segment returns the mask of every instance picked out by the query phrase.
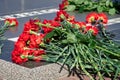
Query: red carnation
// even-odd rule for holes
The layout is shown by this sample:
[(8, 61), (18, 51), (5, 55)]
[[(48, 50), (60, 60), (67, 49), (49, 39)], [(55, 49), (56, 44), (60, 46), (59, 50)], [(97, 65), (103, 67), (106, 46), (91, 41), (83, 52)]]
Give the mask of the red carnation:
[(86, 22), (89, 23), (96, 22), (94, 21), (98, 20), (99, 15), (97, 13), (93, 12), (89, 13), (86, 17)]
[(57, 12), (57, 16), (53, 19), (56, 21), (60, 21), (60, 22), (64, 20), (64, 19), (68, 19), (69, 15), (68, 13), (67, 15), (67, 12), (63, 10), (61, 10)]
[(63, 0), (61, 4), (59, 4), (59, 10), (64, 10), (69, 4), (68, 0)]
[(46, 26), (43, 26), (42, 27), (43, 30), (45, 34), (46, 34), (52, 31), (54, 29), (52, 28), (51, 28), (48, 26), (47, 25), (49, 25), (55, 27), (59, 27), (60, 25), (60, 23), (56, 21), (52, 20), (45, 20), (44, 19), (43, 24), (47, 24), (46, 25)]
[(38, 48), (39, 46), (36, 41), (36, 37), (38, 36), (34, 35), (31, 35), (30, 38), (29, 47), (32, 48)]
[(34, 57), (33, 61), (34, 59), (36, 62), (40, 62), (38, 61), (42, 60), (42, 56), (36, 56), (38, 57)]
[(89, 32), (88, 31), (92, 32), (92, 33), (95, 37), (98, 33), (98, 28), (96, 27), (91, 26), (87, 26), (85, 30), (85, 32)]
[(27, 59), (23, 59), (19, 56), (15, 57), (14, 58), (13, 56), (12, 61), (18, 64), (20, 64), (27, 61)]
[(44, 50), (34, 50), (33, 54), (35, 55), (33, 56), (39, 56), (46, 53), (45, 52)]
[(84, 22), (78, 22), (79, 25), (81, 29), (84, 29), (86, 27), (86, 23)]
[(12, 55), (15, 56), (20, 56), (22, 54), (16, 49), (15, 48), (12, 52)]
[(35, 31), (37, 32), (40, 28), (39, 25), (35, 24), (41, 22), (38, 20), (31, 20), (33, 19), (30, 20), (24, 24), (24, 31), (22, 31), (29, 34), (30, 32), (30, 30)]
[(8, 18), (6, 19), (5, 20), (5, 24), (8, 26), (18, 26), (18, 22), (16, 18)]
[(30, 36), (30, 34), (24, 33), (22, 33), (19, 37), (18, 41), (21, 40), (22, 42), (22, 40), (26, 42), (27, 41), (29, 40)]
[(27, 44), (23, 41), (18, 41), (15, 43), (15, 47), (22, 48), (24, 48), (26, 45)]
[(109, 23), (108, 22), (108, 16), (107, 18), (106, 14), (102, 13), (97, 14), (99, 15), (98, 20), (99, 20), (105, 24)]

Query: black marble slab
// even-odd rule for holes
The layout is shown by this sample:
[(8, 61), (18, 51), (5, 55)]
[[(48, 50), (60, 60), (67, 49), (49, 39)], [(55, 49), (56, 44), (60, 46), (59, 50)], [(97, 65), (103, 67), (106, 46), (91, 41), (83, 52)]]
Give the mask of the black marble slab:
[(2, 16), (6, 14), (10, 14), (13, 13), (11, 14), (15, 13), (27, 11), (39, 9), (51, 8), (55, 8), (58, 7), (59, 3), (61, 3), (62, 0), (0, 0), (0, 16)]

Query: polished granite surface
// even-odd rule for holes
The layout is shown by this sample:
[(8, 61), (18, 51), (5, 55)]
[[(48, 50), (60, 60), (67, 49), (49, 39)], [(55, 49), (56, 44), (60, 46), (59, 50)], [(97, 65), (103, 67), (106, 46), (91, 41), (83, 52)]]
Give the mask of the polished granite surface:
[(41, 0), (0, 0), (0, 16), (2, 16), (6, 14), (16, 13), (21, 12), (34, 10), (39, 9), (51, 8), (58, 7), (58, 4), (63, 0), (43, 0), (45, 1)]

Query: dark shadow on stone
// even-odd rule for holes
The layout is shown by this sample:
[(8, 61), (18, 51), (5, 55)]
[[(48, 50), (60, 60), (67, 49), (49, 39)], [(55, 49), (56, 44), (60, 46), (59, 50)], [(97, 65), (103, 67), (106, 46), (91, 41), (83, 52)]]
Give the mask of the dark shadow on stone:
[(21, 64), (19, 65), (29, 68), (33, 68), (45, 65), (50, 64), (50, 63), (43, 61), (37, 62), (33, 61), (29, 61)]

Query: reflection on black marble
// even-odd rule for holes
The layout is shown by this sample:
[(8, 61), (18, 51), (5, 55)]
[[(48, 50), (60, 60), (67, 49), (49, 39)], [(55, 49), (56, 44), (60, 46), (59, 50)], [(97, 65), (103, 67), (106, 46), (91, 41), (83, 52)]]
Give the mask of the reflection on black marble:
[(21, 12), (33, 10), (39, 9), (54, 8), (58, 7), (59, 3), (61, 3), (62, 0), (0, 0), (0, 16), (2, 16), (8, 14)]
[(12, 13), (17, 11), (21, 11), (21, 7), (19, 7), (23, 4), (21, 4), (21, 0), (0, 0), (0, 14), (1, 16), (7, 14)]
[(110, 33), (114, 35), (114, 40), (120, 40), (120, 29), (118, 29), (110, 31)]
[(120, 40), (120, 23), (117, 23), (110, 25), (107, 27), (107, 31), (111, 33), (114, 37), (113, 39), (116, 40)]
[(0, 55), (0, 59), (2, 59), (6, 61), (12, 62), (11, 59), (11, 53), (14, 47), (14, 42), (6, 40), (1, 42), (4, 44), (4, 45), (2, 49), (2, 53)]

